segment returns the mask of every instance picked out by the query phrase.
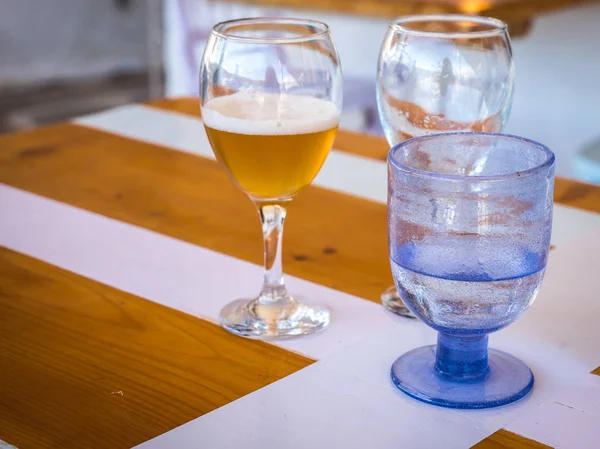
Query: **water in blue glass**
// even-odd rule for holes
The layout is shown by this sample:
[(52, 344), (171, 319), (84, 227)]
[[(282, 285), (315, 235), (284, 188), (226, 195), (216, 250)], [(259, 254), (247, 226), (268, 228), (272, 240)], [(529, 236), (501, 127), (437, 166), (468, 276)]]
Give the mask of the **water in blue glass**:
[(441, 238), (437, 243), (433, 237), (424, 243), (409, 243), (392, 249), (391, 260), (393, 275), (403, 301), (419, 318), (438, 331), (447, 334), (486, 334), (505, 327), (530, 306), (538, 291), (545, 268), (545, 255), (532, 253), (517, 244), (498, 244), (498, 239), (483, 239), (477, 236), (463, 236), (456, 239)]
[(484, 408), (509, 403), (527, 394), (533, 386), (533, 376), (528, 367), (519, 360), (501, 351), (487, 349), (488, 334), (507, 326), (526, 310), (535, 298), (544, 274), (546, 255), (530, 252), (521, 245), (493, 238), (483, 238), (477, 235), (460, 235), (453, 238), (429, 236), (422, 242), (413, 242), (391, 248), (391, 266), (398, 290), (405, 304), (424, 322), (439, 332), (437, 346), (418, 348), (400, 357), (392, 367), (392, 380), (406, 393), (420, 400), (449, 407), (466, 408)]

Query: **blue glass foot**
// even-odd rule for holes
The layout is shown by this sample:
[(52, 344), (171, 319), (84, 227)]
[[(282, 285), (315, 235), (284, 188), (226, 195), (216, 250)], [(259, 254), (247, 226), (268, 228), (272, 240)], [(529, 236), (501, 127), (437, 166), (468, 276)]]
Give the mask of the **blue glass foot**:
[[(487, 350), (487, 336), (475, 338), (476, 342), (464, 342), (464, 338), (455, 338), (439, 335), (438, 344), (415, 349), (399, 357), (391, 367), (391, 376), (394, 384), (405, 393), (412, 397), (427, 403), (451, 408), (472, 409), (490, 408), (505, 405), (521, 399), (531, 391), (534, 383), (533, 373), (522, 361), (506, 353), (496, 350)], [(470, 346), (477, 346), (477, 351), (473, 353)], [(448, 350), (448, 344), (453, 347)]]

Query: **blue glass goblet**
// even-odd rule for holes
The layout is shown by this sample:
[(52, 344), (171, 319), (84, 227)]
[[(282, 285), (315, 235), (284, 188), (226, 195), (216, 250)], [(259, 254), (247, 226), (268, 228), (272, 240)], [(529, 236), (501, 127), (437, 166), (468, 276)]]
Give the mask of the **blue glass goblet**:
[(415, 349), (397, 358), (391, 369), (392, 381), (406, 394), (425, 402), (453, 408), (485, 408), (504, 405), (524, 397), (533, 387), (533, 374), (524, 362), (506, 353), (488, 348), (488, 334), (508, 326), (532, 304), (543, 278), (550, 246), (555, 158), (550, 150), (541, 144), (518, 137), (489, 133), (453, 133), (430, 135), (407, 140), (392, 148), (388, 157), (388, 218), (390, 259), (394, 280), (403, 301), (418, 318), (438, 332), (437, 345)]

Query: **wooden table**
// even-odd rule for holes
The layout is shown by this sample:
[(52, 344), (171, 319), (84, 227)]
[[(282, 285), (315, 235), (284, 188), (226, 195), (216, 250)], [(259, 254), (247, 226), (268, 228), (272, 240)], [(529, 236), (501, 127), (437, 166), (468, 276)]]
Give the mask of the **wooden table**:
[(358, 15), (370, 17), (382, 17), (390, 19), (400, 16), (418, 14), (467, 14), (494, 17), (507, 22), (512, 38), (526, 34), (535, 17), (555, 10), (573, 7), (596, 0), (210, 0), (216, 2), (246, 3), (266, 7), (286, 8), (300, 10), (324, 11), (331, 13)]
[[(141, 443), (312, 364), (313, 360), (269, 344), (234, 337), (210, 322), (159, 305), (6, 248), (0, 246), (0, 438), (19, 448), (127, 448)], [(258, 264), (262, 255), (258, 220), (252, 205), (230, 182), (215, 161), (70, 123), (62, 123), (30, 131), (0, 137), (0, 183)], [(376, 302), (391, 280), (387, 258), (386, 205), (311, 186), (293, 203), (286, 231), (284, 263), (286, 273)], [(556, 202), (600, 214), (600, 188), (557, 178)], [(335, 146), (338, 150), (384, 161), (388, 146), (382, 139), (340, 130)], [(478, 444), (477, 448), (544, 447), (502, 429)], [(184, 98), (154, 102), (151, 107), (197, 117), (197, 100)], [(334, 224), (344, 222), (344, 233)]]

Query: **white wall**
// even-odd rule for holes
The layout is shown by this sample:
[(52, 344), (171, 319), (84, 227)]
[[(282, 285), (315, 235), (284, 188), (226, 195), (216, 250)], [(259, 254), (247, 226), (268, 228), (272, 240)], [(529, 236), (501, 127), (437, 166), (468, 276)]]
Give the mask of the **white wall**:
[[(574, 177), (573, 158), (584, 143), (600, 136), (600, 113), (596, 111), (600, 104), (600, 26), (600, 4), (591, 4), (538, 17), (528, 35), (513, 42), (514, 54), (517, 73), (513, 108), (506, 131), (543, 142), (557, 153), (557, 175)], [(338, 48), (345, 76), (363, 78), (374, 82), (379, 49), (387, 27), (386, 20), (299, 11), (279, 11), (286, 16), (307, 16), (327, 22), (331, 26), (333, 38)], [(197, 67), (187, 67), (182, 55), (184, 34), (181, 29), (182, 21), (177, 19), (176, 7), (177, 2), (188, 3), (195, 0), (166, 0), (167, 18), (165, 25), (168, 92), (173, 95), (196, 95)], [(209, 7), (204, 6), (192, 13), (205, 28), (219, 20), (260, 15), (261, 11), (254, 7), (216, 3)], [(195, 48), (196, 54), (200, 54), (203, 48)]]

